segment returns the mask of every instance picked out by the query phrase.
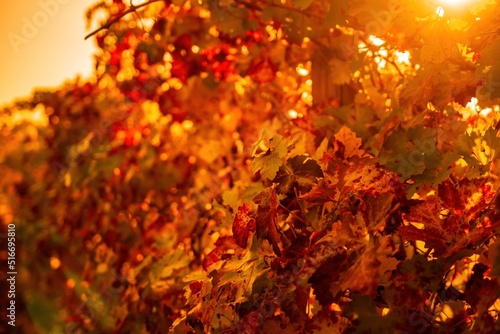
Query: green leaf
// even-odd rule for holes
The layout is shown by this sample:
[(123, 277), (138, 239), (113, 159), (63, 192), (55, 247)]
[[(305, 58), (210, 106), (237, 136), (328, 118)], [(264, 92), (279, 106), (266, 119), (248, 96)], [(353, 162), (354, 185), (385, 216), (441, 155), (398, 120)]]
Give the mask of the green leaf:
[(453, 143), (454, 148), (458, 154), (462, 156), (463, 160), (467, 163), (470, 168), (468, 176), (471, 177), (477, 177), (481, 176), (489, 170), (489, 167), (493, 161), (497, 158), (500, 151), (500, 146), (498, 138), (496, 136), (496, 131), (494, 128), (490, 128), (483, 133), (476, 129), (469, 133), (465, 133), (456, 138)]
[(283, 162), (278, 152), (273, 152), (268, 155), (254, 158), (252, 167), (252, 171), (254, 172), (260, 171), (264, 177), (271, 180), (275, 178), (277, 173), (279, 169), (283, 164)]
[(247, 186), (243, 192), (242, 196), (245, 201), (249, 201), (251, 200), (265, 189), (265, 188), (262, 182), (254, 182)]
[[(419, 188), (428, 183), (433, 183), (437, 174), (442, 172), (444, 155), (436, 146), (434, 130), (420, 126), (416, 126), (405, 130), (400, 128), (392, 132), (385, 141), (379, 156), (380, 163), (388, 167), (399, 174), (406, 180), (411, 178), (415, 182), (411, 187), (415, 189)], [(449, 164), (449, 159), (456, 157), (447, 155), (445, 164)]]
[(235, 291), (234, 299), (234, 303), (241, 303), (247, 300), (252, 293), (254, 283), (257, 278), (267, 273), (270, 269), (264, 260), (264, 258), (257, 253), (257, 243), (254, 238), (251, 249), (240, 259), (237, 257), (232, 257), (219, 271), (219, 273), (223, 273), (217, 285), (218, 288), (228, 285)]
[(266, 134), (263, 130), (261, 137), (252, 147), (254, 158), (252, 166), (252, 170), (255, 174), (255, 172), (260, 171), (264, 177), (271, 180), (275, 178), (277, 173), (279, 169), (283, 164), (283, 158), (287, 155), (289, 146), (289, 141), (281, 136), (277, 135), (270, 139), (268, 144), (269, 148), (267, 152), (256, 155), (255, 154), (259, 144), (262, 142), (262, 137)]

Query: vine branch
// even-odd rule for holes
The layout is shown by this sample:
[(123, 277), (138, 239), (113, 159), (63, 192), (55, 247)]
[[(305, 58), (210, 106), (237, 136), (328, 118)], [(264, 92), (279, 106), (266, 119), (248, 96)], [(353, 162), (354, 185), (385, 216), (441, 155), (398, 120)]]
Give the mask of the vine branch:
[[(139, 5), (135, 5), (131, 4), (129, 8), (97, 29), (86, 35), (84, 39), (86, 40), (99, 32), (103, 30), (108, 29), (115, 23), (128, 14), (135, 12), (139, 8), (147, 6), (155, 2), (164, 1), (162, 0), (151, 0)], [(321, 16), (313, 13), (307, 13), (302, 10), (298, 8), (291, 7), (276, 3), (264, 2), (267, 5), (287, 10), (296, 12), (307, 16), (321, 18)], [(235, 3), (240, 4), (246, 7), (254, 10), (263, 11), (261, 7), (250, 2), (240, 0), (236, 0)]]
[(164, 1), (162, 0), (149, 0), (149, 1), (139, 5), (135, 5), (131, 4), (129, 8), (114, 18), (110, 20), (107, 21), (104, 25), (93, 31), (87, 35), (86, 35), (84, 39), (86, 40), (99, 32), (103, 30), (108, 29), (115, 23), (128, 14), (135, 12), (136, 12), (137, 9), (144, 7), (151, 4), (155, 2)]

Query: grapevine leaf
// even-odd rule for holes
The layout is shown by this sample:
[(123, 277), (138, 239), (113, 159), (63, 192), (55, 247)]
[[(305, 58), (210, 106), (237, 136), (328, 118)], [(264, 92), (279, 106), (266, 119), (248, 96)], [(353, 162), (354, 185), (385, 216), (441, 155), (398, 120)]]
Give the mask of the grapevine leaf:
[(334, 135), (335, 139), (334, 146), (335, 151), (340, 151), (340, 145), (342, 145), (343, 155), (343, 159), (348, 159), (355, 155), (361, 157), (366, 153), (360, 149), (362, 143), (361, 139), (357, 138), (355, 133), (352, 130), (345, 126), (341, 126), (343, 127)]
[(235, 217), (232, 227), (232, 231), (236, 242), (240, 247), (245, 248), (247, 247), (249, 237), (251, 232), (255, 231), (255, 220), (248, 215), (250, 211), (250, 207), (249, 203), (245, 203), (238, 207), (238, 211)]
[(259, 157), (254, 158), (252, 168), (253, 172), (261, 171), (263, 176), (269, 179), (274, 179), (279, 169), (283, 164), (282, 158), (280, 156), (279, 152), (270, 152), (269, 154)]
[[(477, 221), (488, 204), (484, 199), (493, 197), (491, 189), (484, 192), (474, 192), (479, 186), (483, 186), (484, 181), (471, 181), (464, 179), (457, 187), (448, 180), (441, 184), (438, 189), (438, 196), (430, 196), (422, 203), (411, 208), (409, 213), (404, 215), (404, 220), (409, 224), (398, 228), (399, 233), (407, 240), (419, 240), (424, 241), (427, 248), (434, 249), (436, 256), (450, 256), (470, 245), (474, 245), (486, 235), (490, 234), (498, 223), (488, 226), (480, 226)], [(418, 227), (411, 223), (423, 225)]]
[(421, 126), (417, 126), (406, 131), (400, 128), (391, 133), (386, 140), (380, 153), (380, 163), (398, 173), (406, 180), (411, 178), (413, 183), (408, 190), (410, 194), (416, 189), (420, 188), (429, 183), (434, 183), (435, 179), (437, 175), (445, 175), (450, 164), (450, 160), (454, 160), (457, 156), (444, 154), (436, 147), (435, 135), (433, 129), (427, 129)]
[(275, 253), (279, 256), (281, 256), (281, 252), (278, 243), (278, 234), (277, 230), (278, 214), (277, 208), (279, 204), (276, 192), (274, 188), (267, 188), (253, 199), (253, 200), (258, 206), (256, 217), (256, 230), (258, 238), (266, 237), (272, 246)]
[(275, 135), (274, 137), (269, 140), (269, 148), (265, 153), (256, 154), (257, 148), (258, 150), (258, 145), (262, 142), (265, 132), (263, 131), (260, 139), (252, 146), (252, 150), (254, 158), (252, 166), (252, 170), (255, 174), (255, 172), (260, 171), (263, 175), (265, 177), (271, 180), (275, 178), (277, 173), (279, 169), (283, 164), (283, 159), (287, 156), (289, 144), (288, 140), (279, 135)]
[(303, 155), (301, 155), (288, 159), (287, 163), (284, 168), (282, 168), (274, 180), (278, 185), (277, 189), (282, 193), (286, 193), (292, 190), (295, 183), (303, 189), (305, 190), (312, 185), (317, 183), (318, 178), (324, 177), (321, 168), (315, 160), (311, 159)]
[(356, 261), (344, 274), (341, 279), (340, 286), (343, 290), (349, 289), (351, 291), (364, 295), (369, 295), (375, 298), (377, 294), (377, 288), (378, 286), (377, 281), (380, 276), (378, 269), (381, 264), (377, 256), (377, 248), (372, 241), (362, 252), (360, 256), (356, 260)]
[(320, 203), (333, 202), (338, 199), (339, 191), (336, 187), (332, 187), (330, 182), (324, 180), (320, 180), (318, 184), (313, 186), (313, 188), (307, 193), (302, 195), (300, 198), (307, 201), (311, 203)]
[(454, 144), (454, 148), (462, 155), (464, 160), (471, 166), (478, 167), (483, 173), (487, 171), (491, 162), (493, 161), (498, 154), (500, 147), (499, 142), (496, 136), (496, 130), (492, 128), (488, 128), (483, 134), (476, 130), (471, 133), (466, 133), (460, 136)]
[(427, 38), (427, 43), (423, 45), (421, 50), (420, 57), (421, 61), (435, 64), (439, 64), (444, 62), (447, 58), (451, 56), (453, 49), (453, 43), (449, 43), (449, 40), (444, 36), (442, 36), (438, 33), (431, 38)]
[(237, 257), (233, 257), (228, 261), (224, 265), (217, 274), (219, 277), (217, 287), (220, 288), (224, 286), (230, 287), (232, 292), (231, 299), (227, 302), (240, 303), (246, 301), (252, 294), (253, 286), (257, 278), (267, 273), (270, 269), (266, 263), (263, 257), (259, 255), (255, 246), (258, 243), (254, 243), (244, 256), (240, 259)]
[(364, 220), (369, 231), (374, 232), (379, 230), (385, 226), (388, 219), (388, 215), (392, 207), (393, 200), (394, 198), (394, 194), (387, 193), (385, 194), (381, 194), (376, 197), (367, 196), (361, 208)]

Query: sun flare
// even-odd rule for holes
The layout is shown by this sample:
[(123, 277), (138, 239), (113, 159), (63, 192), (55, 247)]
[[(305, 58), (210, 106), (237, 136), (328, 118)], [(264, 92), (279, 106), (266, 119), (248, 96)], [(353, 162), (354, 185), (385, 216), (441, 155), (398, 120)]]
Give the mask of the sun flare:
[(450, 7), (452, 6), (456, 7), (460, 7), (465, 5), (470, 4), (474, 2), (473, 0), (440, 0), (438, 1), (439, 5)]

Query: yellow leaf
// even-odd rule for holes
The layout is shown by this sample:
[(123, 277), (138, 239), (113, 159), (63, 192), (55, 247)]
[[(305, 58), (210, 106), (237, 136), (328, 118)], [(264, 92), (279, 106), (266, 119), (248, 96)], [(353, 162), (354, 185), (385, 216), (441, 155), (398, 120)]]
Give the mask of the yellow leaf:
[[(336, 141), (342, 143), (344, 146), (344, 158), (347, 159), (351, 157), (356, 155), (362, 157), (366, 151), (359, 149), (362, 144), (362, 140), (356, 137), (356, 134), (352, 130), (345, 126), (342, 126), (338, 133), (334, 135)], [(334, 143), (337, 150), (338, 143)]]

